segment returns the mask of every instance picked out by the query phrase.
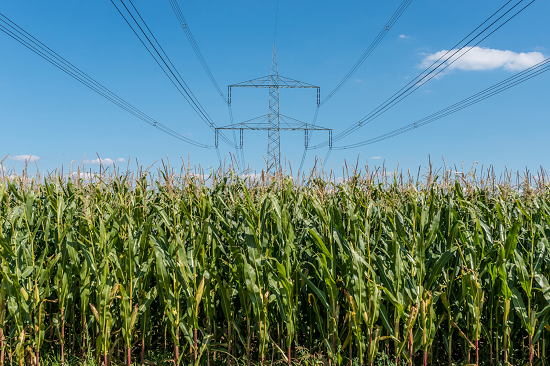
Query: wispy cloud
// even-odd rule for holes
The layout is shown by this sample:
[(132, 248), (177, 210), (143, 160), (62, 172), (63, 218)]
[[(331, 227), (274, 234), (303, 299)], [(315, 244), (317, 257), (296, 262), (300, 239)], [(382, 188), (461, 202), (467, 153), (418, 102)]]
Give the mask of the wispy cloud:
[(36, 161), (40, 159), (40, 157), (39, 156), (31, 155), (18, 155), (14, 156), (10, 156), (9, 158), (10, 160), (19, 161)]
[(372, 160), (383, 159), (383, 157), (379, 156), (378, 156), (371, 157)]
[(116, 163), (122, 163), (126, 161), (124, 158), (113, 159), (109, 158), (98, 158), (96, 159), (90, 160), (86, 160), (82, 161), (86, 164), (101, 165), (116, 165)]
[[(460, 70), (472, 71), (491, 70), (501, 68), (510, 71), (519, 71), (530, 67), (544, 60), (545, 56), (540, 52), (517, 53), (512, 51), (477, 47), (467, 47), (457, 52), (457, 50), (451, 50), (447, 56), (455, 54), (445, 63), (449, 65), (447, 70), (459, 69)], [(428, 67), (448, 52), (446, 49), (426, 56), (418, 67), (423, 68)]]
[(410, 38), (410, 36), (407, 36), (403, 34), (401, 34), (400, 36), (399, 34), (399, 39), (403, 39)]
[(100, 174), (92, 172), (74, 172), (70, 175), (74, 178), (79, 178), (87, 180), (90, 180), (95, 177), (100, 175)]

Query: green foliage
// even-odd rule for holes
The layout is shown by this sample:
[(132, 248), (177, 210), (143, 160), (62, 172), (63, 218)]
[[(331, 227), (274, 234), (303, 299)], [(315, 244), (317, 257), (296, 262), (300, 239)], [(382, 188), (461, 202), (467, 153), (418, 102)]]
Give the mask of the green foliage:
[(443, 177), (438, 183), (428, 175), (424, 184), (378, 181), (368, 173), (337, 185), (316, 177), (300, 185), (285, 176), (246, 181), (232, 174), (202, 180), (192, 175), (174, 176), (161, 171), (157, 180), (146, 174), (101, 176), (89, 180), (52, 177), (42, 183), (16, 178), (0, 183), (0, 357), (6, 364), (74, 364), (86, 361), (86, 365), (146, 363), (151, 364), (228, 365), (274, 363), (303, 365), (488, 364), (545, 364), (550, 327), (550, 202), (548, 186), (512, 188), (508, 185)]

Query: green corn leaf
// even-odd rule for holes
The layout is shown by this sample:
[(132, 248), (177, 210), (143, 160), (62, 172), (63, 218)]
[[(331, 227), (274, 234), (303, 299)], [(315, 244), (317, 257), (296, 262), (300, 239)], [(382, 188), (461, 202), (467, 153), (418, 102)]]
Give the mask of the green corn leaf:
[(517, 240), (521, 225), (520, 221), (515, 221), (512, 225), (512, 226), (507, 235), (504, 247), (505, 251), (505, 257), (506, 259), (510, 259), (514, 252), (517, 245)]
[(327, 301), (325, 294), (316, 286), (311, 282), (309, 278), (300, 271), (299, 273), (302, 278), (304, 279), (308, 286), (313, 291), (320, 301), (322, 303), (320, 304), (327, 309), (332, 316), (332, 309)]
[(435, 281), (442, 273), (444, 266), (454, 257), (456, 248), (452, 248), (454, 249), (449, 250), (442, 254), (433, 266), (430, 271), (426, 279), (425, 284), (426, 282), (425, 288), (430, 289), (434, 285)]

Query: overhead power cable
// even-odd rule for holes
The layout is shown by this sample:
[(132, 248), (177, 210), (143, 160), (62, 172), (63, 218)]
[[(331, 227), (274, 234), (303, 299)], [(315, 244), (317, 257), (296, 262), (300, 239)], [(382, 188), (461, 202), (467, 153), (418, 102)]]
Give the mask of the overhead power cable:
[(550, 70), (550, 57), (543, 61), (492, 86), (461, 101), (430, 115), (407, 125), (376, 137), (349, 145), (341, 146), (335, 146), (331, 149), (338, 150), (349, 149), (373, 144), (405, 133), (434, 122), (442, 118), (485, 100), (526, 81)]
[[(222, 91), (219, 85), (209, 67), (195, 39), (179, 5), (177, 0), (169, 0), (169, 2), (175, 15), (187, 38), (197, 58), (217, 93), (228, 107), (228, 111), (230, 119), (230, 122), (233, 126), (233, 117), (231, 104), (229, 104), (226, 97)], [(244, 167), (245, 162), (243, 148), (237, 144), (237, 140), (235, 130), (232, 130), (233, 138), (233, 142), (235, 146), (237, 158), (241, 158), (241, 165)]]
[[(458, 60), (476, 46), (503, 26), (533, 3), (535, 0), (530, 1), (529, 3), (515, 12), (512, 11), (525, 0), (521, 0), (515, 4), (482, 30), (476, 33), (477, 30), (482, 27), (501, 12), (512, 1), (510, 0), (461, 41), (450, 50), (443, 55), (401, 89), (362, 119), (334, 137), (332, 142), (340, 140), (354, 132), (358, 129), (371, 122), (404, 99), (430, 80), (438, 75)], [(317, 149), (328, 145), (328, 140), (322, 143), (309, 148), (311, 149)], [(456, 48), (461, 44), (460, 48)], [(512, 12), (510, 16), (507, 15)]]
[(175, 131), (144, 113), (111, 91), (58, 54), (19, 26), (0, 12), (0, 30), (64, 72), (86, 86), (105, 98), (143, 121), (165, 133), (180, 140), (201, 148), (213, 149), (214, 147), (191, 139)]
[[(110, 0), (128, 25), (172, 83), (192, 108), (207, 125), (210, 129), (215, 130), (216, 125), (212, 119), (192, 92), (179, 73), (148, 26), (131, 0), (128, 0), (129, 6), (125, 0)], [(224, 134), (219, 133), (220, 138), (230, 146), (236, 147)], [(115, 2), (122, 4), (123, 8), (118, 6)]]
[(397, 9), (389, 20), (357, 61), (353, 66), (343, 78), (329, 94), (321, 101), (320, 106), (321, 106), (325, 103), (337, 93), (341, 88), (353, 75), (370, 55), (391, 29), (401, 16), (413, 0), (404, 0)]
[(222, 98), (223, 102), (227, 104), (227, 100), (219, 85), (213, 75), (196, 42), (188, 24), (178, 4), (177, 0), (169, 0), (171, 6), (177, 18), (179, 23), (188, 39), (200, 63), (218, 94)]
[[(315, 126), (320, 107), (323, 105), (335, 95), (361, 66), (387, 34), (398, 20), (413, 0), (403, 0), (402, 2), (382, 29), (357, 61), (330, 93), (323, 99), (317, 107), (314, 116), (312, 124)], [(301, 172), (303, 167), (307, 153), (308, 148), (305, 148), (299, 169)], [(308, 146), (312, 136), (311, 132), (308, 136)]]

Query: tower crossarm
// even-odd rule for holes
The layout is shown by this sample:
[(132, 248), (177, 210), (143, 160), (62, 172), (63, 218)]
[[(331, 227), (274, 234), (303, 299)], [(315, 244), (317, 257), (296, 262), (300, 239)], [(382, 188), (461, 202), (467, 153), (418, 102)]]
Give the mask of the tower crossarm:
[[(231, 125), (223, 126), (216, 128), (219, 130), (254, 130), (256, 131), (269, 129), (269, 123), (266, 122), (269, 116), (267, 113), (258, 117), (245, 121)], [(281, 123), (279, 129), (283, 131), (311, 130), (312, 131), (328, 131), (332, 129), (316, 125), (306, 123), (285, 115), (280, 114)]]
[[(307, 149), (308, 140), (308, 131), (327, 131), (329, 135), (329, 140), (331, 140), (332, 134), (332, 129), (316, 125), (306, 123), (290, 117), (280, 114), (280, 118), (281, 122), (278, 128), (278, 131), (304, 131), (306, 135), (305, 145)], [(216, 136), (219, 130), (239, 130), (241, 134), (241, 142), (242, 140), (242, 131), (268, 131), (272, 129), (272, 127), (269, 122), (269, 113), (255, 118), (235, 124), (220, 127), (216, 128)]]
[[(269, 130), (269, 123), (258, 123), (252, 124), (240, 123), (238, 124), (224, 126), (216, 128), (218, 130), (241, 130), (260, 131)], [(327, 131), (331, 130), (331, 129), (305, 123), (301, 125), (294, 125), (282, 126), (278, 129), (281, 131), (298, 131), (303, 130), (318, 131)]]
[(277, 90), (286, 88), (291, 89), (308, 88), (317, 90), (317, 105), (321, 104), (320, 103), (320, 99), (321, 95), (320, 87), (315, 85), (278, 75), (279, 74), (275, 74), (245, 81), (240, 83), (234, 84), (228, 86), (228, 104), (231, 104), (232, 94), (232, 88), (240, 87), (239, 88), (247, 87), (252, 88), (269, 88)]
[[(321, 89), (318, 86), (300, 81), (278, 75), (270, 75), (250, 80), (235, 84), (229, 85), (229, 88), (238, 87), (268, 88), (272, 87), (283, 88), (314, 88)], [(274, 84), (273, 81), (277, 81)]]

